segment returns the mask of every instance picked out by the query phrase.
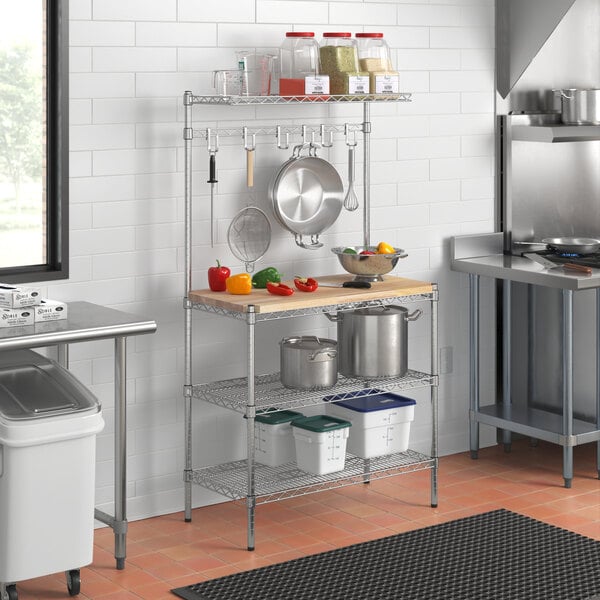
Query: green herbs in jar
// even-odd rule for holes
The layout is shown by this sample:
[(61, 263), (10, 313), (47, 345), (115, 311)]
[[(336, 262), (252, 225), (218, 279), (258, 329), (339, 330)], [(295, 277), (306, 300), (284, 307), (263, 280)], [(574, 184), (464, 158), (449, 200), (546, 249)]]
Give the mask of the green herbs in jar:
[(321, 73), (329, 75), (330, 79), (330, 93), (336, 95), (346, 95), (350, 93), (349, 78), (353, 76), (368, 76), (368, 73), (359, 72), (357, 51), (355, 47), (326, 45), (320, 48), (320, 53)]

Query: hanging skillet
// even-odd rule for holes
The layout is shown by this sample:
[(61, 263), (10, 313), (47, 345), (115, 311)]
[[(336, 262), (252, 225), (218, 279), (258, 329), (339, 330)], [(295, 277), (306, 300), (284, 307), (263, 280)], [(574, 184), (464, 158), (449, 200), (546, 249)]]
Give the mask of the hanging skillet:
[[(312, 143), (295, 146), (291, 158), (286, 161), (274, 175), (269, 185), (269, 198), (272, 203), (275, 216), (281, 225), (293, 234), (298, 245), (307, 249), (316, 249), (322, 247), (322, 243), (318, 241), (318, 236), (335, 222), (341, 212), (343, 203), (343, 184), (340, 175), (329, 162), (316, 156), (317, 145)], [(310, 243), (306, 243), (302, 238), (310, 235)], [(308, 150), (308, 155), (302, 156), (302, 150)]]

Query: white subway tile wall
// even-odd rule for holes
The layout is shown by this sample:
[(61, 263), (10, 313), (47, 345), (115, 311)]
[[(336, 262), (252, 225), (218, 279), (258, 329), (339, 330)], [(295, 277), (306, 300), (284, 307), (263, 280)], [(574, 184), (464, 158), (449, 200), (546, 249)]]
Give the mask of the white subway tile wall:
[[(88, 300), (157, 319), (158, 333), (128, 341), (129, 464), (127, 490), (130, 520), (180, 510), (183, 506), (183, 189), (182, 93), (212, 94), (212, 71), (236, 67), (235, 49), (277, 50), (287, 30), (332, 31), (382, 31), (390, 46), (403, 91), (413, 92), (412, 102), (372, 106), (372, 241), (386, 240), (409, 251), (393, 273), (438, 282), (440, 289), (440, 347), (454, 348), (454, 372), (441, 376), (440, 401), (441, 454), (463, 451), (468, 445), (466, 278), (449, 271), (448, 238), (458, 234), (494, 230), (494, 69), (494, 0), (70, 0), (71, 279), (45, 284), (48, 296), (68, 301)], [(274, 138), (257, 139), (255, 188), (245, 187), (245, 158), (241, 138), (222, 138), (217, 162), (219, 181), (215, 203), (217, 241), (210, 248), (206, 145), (199, 139), (194, 142), (193, 286), (206, 287), (206, 269), (218, 259), (238, 273), (244, 269), (227, 248), (226, 233), (231, 218), (242, 207), (253, 203), (270, 213), (274, 235), (271, 248), (259, 266), (276, 265), (289, 277), (297, 273), (316, 275), (341, 271), (328, 247), (362, 242), (361, 212), (345, 213), (323, 237), (324, 249), (311, 252), (300, 249), (272, 217), (266, 192), (270, 176), (292, 151), (276, 149)], [(102, 399), (108, 427), (98, 440), (97, 500), (101, 508), (112, 511), (113, 427), (113, 385), (112, 344), (105, 342), (73, 345), (70, 354), (73, 371)], [(245, 367), (244, 328), (223, 318), (194, 314), (194, 379), (198, 382), (243, 375)], [(195, 128), (260, 124), (361, 122), (361, 106), (194, 107)], [(241, 418), (220, 408), (199, 403), (194, 406), (194, 463), (201, 466), (244, 456), (245, 426)], [(279, 370), (277, 340), (292, 333), (315, 332), (335, 337), (335, 329), (321, 317), (259, 324), (257, 335), (260, 372)], [(411, 325), (410, 357), (426, 369), (429, 353), (426, 321)], [(416, 418), (414, 445), (428, 450), (427, 391), (416, 394), (425, 405)], [(333, 149), (324, 153), (347, 178), (347, 150), (342, 137), (336, 137)], [(219, 496), (194, 487), (194, 505), (219, 501)], [(362, 193), (362, 170), (357, 169), (358, 192)], [(483, 290), (483, 300), (494, 297)], [(490, 433), (481, 442), (492, 443)], [(362, 160), (361, 143), (356, 158)]]

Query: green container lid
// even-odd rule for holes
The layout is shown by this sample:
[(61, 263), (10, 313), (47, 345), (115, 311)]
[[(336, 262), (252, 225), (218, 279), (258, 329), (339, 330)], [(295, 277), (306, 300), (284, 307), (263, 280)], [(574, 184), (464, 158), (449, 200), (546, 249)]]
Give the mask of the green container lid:
[(280, 411), (272, 411), (265, 413), (257, 414), (255, 418), (257, 422), (273, 425), (281, 424), (291, 422), (298, 418), (304, 418), (303, 414), (295, 411), (285, 410)]
[(326, 415), (315, 415), (317, 416), (304, 417), (296, 419), (292, 422), (292, 426), (311, 431), (320, 433), (351, 427), (351, 422), (338, 418)]

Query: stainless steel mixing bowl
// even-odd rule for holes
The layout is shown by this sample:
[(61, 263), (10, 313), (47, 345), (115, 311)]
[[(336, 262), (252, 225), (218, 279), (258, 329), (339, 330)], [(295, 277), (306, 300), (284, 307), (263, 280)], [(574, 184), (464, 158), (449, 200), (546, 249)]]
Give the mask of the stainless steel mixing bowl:
[[(377, 246), (344, 246), (342, 247), (335, 247), (331, 249), (333, 253), (337, 255), (339, 261), (342, 267), (348, 272), (355, 275), (355, 280), (362, 281), (383, 281), (383, 275), (389, 273), (396, 265), (400, 258), (404, 258), (408, 255), (404, 250), (396, 248), (394, 253), (386, 254), (361, 254), (359, 253), (366, 250), (376, 252)], [(343, 252), (349, 248), (353, 250), (357, 253), (355, 254)]]

